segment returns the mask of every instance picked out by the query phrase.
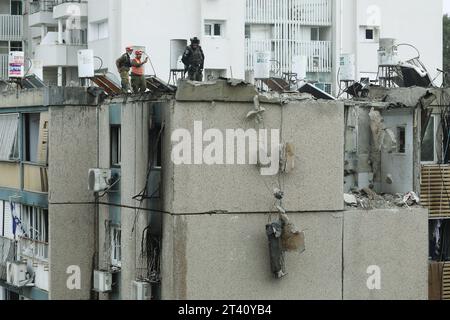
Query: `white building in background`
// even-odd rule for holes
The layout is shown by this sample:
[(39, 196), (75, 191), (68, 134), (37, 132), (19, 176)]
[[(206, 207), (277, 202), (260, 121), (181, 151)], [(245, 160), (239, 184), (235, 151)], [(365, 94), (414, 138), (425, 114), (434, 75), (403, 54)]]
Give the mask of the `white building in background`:
[(171, 40), (177, 40), (182, 53), (189, 39), (195, 36), (199, 37), (206, 55), (205, 70), (206, 77), (213, 75), (240, 78), (244, 78), (245, 74), (244, 36), (245, 0), (172, 0), (168, 1), (152, 0), (133, 0), (133, 6), (128, 1), (114, 0), (88, 0), (88, 20), (89, 48), (94, 49), (94, 54), (102, 59), (104, 68), (117, 75), (115, 61), (125, 50), (128, 45), (145, 47), (145, 52), (149, 54), (155, 71), (147, 64), (145, 73), (150, 74), (154, 72), (163, 80), (168, 80), (171, 67)]
[(37, 75), (50, 85), (66, 86), (78, 84), (77, 63), (77, 54), (79, 50), (87, 48), (87, 5), (86, 1), (76, 0), (27, 0), (28, 14), (29, 39), (28, 56), (31, 61), (31, 72)]
[[(337, 87), (340, 71), (340, 58), (342, 54), (350, 54), (355, 56), (354, 81), (367, 76), (372, 80), (377, 79), (378, 67), (378, 52), (380, 38), (395, 38), (399, 44), (410, 44), (416, 47), (424, 64), (433, 78), (438, 75), (437, 68), (442, 68), (442, 1), (400, 0), (396, 1), (380, 0), (247, 0), (246, 19), (246, 77), (251, 80), (254, 69), (254, 53), (258, 51), (270, 51), (272, 58), (272, 73), (280, 77), (286, 72), (296, 72), (304, 75), (305, 70), (298, 70), (293, 62), (295, 57), (306, 56), (306, 79), (317, 83), (328, 91)], [(417, 52), (410, 47), (403, 46), (399, 47), (400, 60), (405, 61), (417, 56)]]
[[(169, 80), (170, 70), (177, 67), (175, 61), (190, 38), (196, 36), (200, 38), (206, 55), (205, 78), (222, 76), (240, 78), (253, 82), (255, 53), (260, 51), (271, 55), (271, 75), (283, 78), (283, 73), (297, 73), (298, 78), (305, 79), (330, 92), (337, 92), (341, 77), (340, 58), (344, 53), (355, 56), (354, 80), (367, 77), (373, 80), (377, 78), (378, 66), (377, 52), (380, 38), (396, 38), (398, 43), (414, 45), (420, 53), (420, 57), (433, 78), (439, 75), (436, 69), (442, 67), (442, 1), (402, 0), (261, 0), (133, 0), (133, 5), (123, 0), (89, 0), (85, 1), (51, 0), (30, 1), (29, 20), (31, 43), (30, 56), (43, 65), (43, 76), (46, 83), (69, 85), (77, 80), (77, 50), (87, 48), (94, 49), (97, 68), (110, 73), (119, 81), (115, 61), (128, 45), (144, 47), (151, 59), (152, 65), (147, 65), (146, 74), (154, 73), (163, 80)], [(400, 46), (399, 50), (400, 58), (405, 61), (417, 56), (417, 51), (408, 46)]]

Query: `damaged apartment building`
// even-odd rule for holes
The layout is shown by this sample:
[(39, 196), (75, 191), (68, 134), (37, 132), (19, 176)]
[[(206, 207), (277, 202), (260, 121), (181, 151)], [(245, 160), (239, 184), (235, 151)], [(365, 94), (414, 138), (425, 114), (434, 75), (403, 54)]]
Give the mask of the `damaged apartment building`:
[[(428, 211), (415, 203), (425, 179), (420, 165), (420, 130), (423, 110), (428, 110), (430, 95), (439, 96), (438, 91), (415, 89), (403, 92), (373, 88), (365, 100), (323, 100), (304, 93), (261, 93), (254, 86), (241, 81), (224, 79), (201, 83), (181, 81), (174, 87), (150, 78), (150, 94), (126, 96), (106, 94), (99, 88), (44, 87), (3, 93), (0, 109), (0, 242), (0, 298), (8, 299), (300, 299), (428, 299)], [(180, 129), (192, 137), (192, 147), (207, 150), (212, 140), (206, 133), (225, 137), (227, 130), (265, 129), (278, 132), (281, 164), (274, 175), (262, 175), (263, 163), (247, 161), (233, 165), (218, 160), (214, 165), (191, 154), (193, 164), (173, 162), (173, 151), (178, 145), (172, 135)], [(367, 285), (374, 269), (381, 272), (381, 284)], [(389, 193), (394, 198), (382, 205), (372, 200)], [(405, 205), (397, 205), (397, 194), (409, 195)], [(237, 155), (239, 142), (235, 141), (234, 147), (222, 153)], [(287, 244), (285, 234), (292, 235)]]
[(413, 208), (419, 205), (426, 207), (429, 211), (429, 300), (449, 300), (449, 288), (445, 279), (450, 270), (447, 262), (449, 258), (449, 231), (448, 218), (450, 207), (448, 199), (449, 181), (448, 149), (449, 143), (448, 130), (449, 92), (447, 88), (423, 87), (416, 86), (391, 88), (372, 86), (365, 90), (364, 97), (345, 101), (346, 109), (345, 121), (346, 125), (345, 169), (345, 199), (347, 207), (363, 208), (369, 210), (380, 208)]

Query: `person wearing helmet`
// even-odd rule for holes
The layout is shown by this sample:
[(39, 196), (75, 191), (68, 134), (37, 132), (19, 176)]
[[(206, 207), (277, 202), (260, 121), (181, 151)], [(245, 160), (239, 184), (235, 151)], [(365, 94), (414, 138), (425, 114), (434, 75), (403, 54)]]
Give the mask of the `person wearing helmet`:
[(131, 62), (131, 83), (133, 90), (134, 93), (139, 93), (148, 92), (149, 90), (147, 89), (145, 77), (145, 69), (144, 65), (148, 62), (148, 58), (147, 56), (143, 62), (142, 60), (142, 56), (143, 52), (139, 50), (138, 49), (135, 53), (135, 57)]
[(182, 57), (182, 61), (185, 66), (185, 72), (188, 72), (188, 76), (189, 80), (196, 81), (203, 81), (203, 70), (204, 66), (205, 56), (202, 49), (200, 45), (200, 41), (197, 37), (191, 38), (191, 43), (186, 49)]
[(131, 55), (133, 52), (133, 48), (129, 46), (130, 47), (126, 47), (126, 53), (124, 53), (121, 57), (116, 60), (116, 64), (121, 80), (121, 84), (123, 92), (127, 93), (131, 93), (131, 89), (130, 82), (129, 73), (131, 66)]

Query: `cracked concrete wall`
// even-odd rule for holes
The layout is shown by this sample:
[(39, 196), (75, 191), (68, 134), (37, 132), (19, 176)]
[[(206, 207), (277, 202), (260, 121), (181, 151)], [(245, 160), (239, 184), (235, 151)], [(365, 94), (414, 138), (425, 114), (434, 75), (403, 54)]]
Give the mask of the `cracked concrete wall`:
[[(254, 108), (252, 103), (214, 102), (176, 102), (171, 105), (165, 132), (165, 181), (173, 180), (171, 200), (166, 202), (166, 207), (170, 207), (172, 212), (181, 213), (204, 212), (214, 210), (225, 210), (231, 212), (265, 212), (271, 209), (273, 202), (272, 190), (280, 184), (277, 176), (261, 176), (257, 165), (174, 165), (170, 160), (170, 152), (175, 143), (170, 144), (171, 133), (176, 129), (185, 128), (193, 135), (194, 121), (202, 121), (204, 131), (210, 128), (220, 129), (224, 134), (226, 129), (245, 129), (256, 128), (254, 121), (248, 121), (245, 115)], [(271, 104), (261, 104), (265, 108), (264, 119), (265, 129), (281, 129), (282, 142), (291, 142), (295, 148), (296, 163), (293, 172), (289, 174), (282, 174), (279, 178), (285, 192), (284, 205), (288, 211), (336, 211), (343, 210), (343, 156), (344, 134), (343, 125), (344, 108), (341, 102), (316, 101), (309, 100), (291, 102), (287, 105)]]
[[(357, 210), (344, 212), (344, 299), (373, 300), (383, 299), (390, 300), (424, 300), (428, 299), (428, 209), (415, 208), (411, 210)], [(368, 277), (367, 268), (374, 265), (379, 266), (381, 273), (381, 290), (369, 290), (367, 286)]]
[[(96, 147), (97, 139), (96, 107), (83, 107), (68, 106), (64, 107), (50, 107), (49, 149), (49, 168), (48, 172), (49, 184), (49, 235), (50, 285), (49, 298), (54, 300), (89, 299), (91, 294), (91, 280), (95, 249), (94, 242), (94, 228), (95, 206), (88, 204), (67, 204), (72, 202), (79, 203), (92, 203), (94, 199), (93, 193), (88, 190), (88, 170), (96, 166), (97, 156)], [(69, 276), (66, 272), (69, 266), (79, 266), (81, 271), (81, 290), (68, 290), (66, 283)]]

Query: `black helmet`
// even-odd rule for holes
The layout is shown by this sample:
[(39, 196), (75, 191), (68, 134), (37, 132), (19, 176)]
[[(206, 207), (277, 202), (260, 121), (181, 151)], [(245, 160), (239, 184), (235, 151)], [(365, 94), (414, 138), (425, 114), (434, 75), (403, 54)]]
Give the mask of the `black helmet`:
[(200, 44), (200, 39), (199, 39), (196, 37), (190, 39), (192, 45), (193, 44)]

